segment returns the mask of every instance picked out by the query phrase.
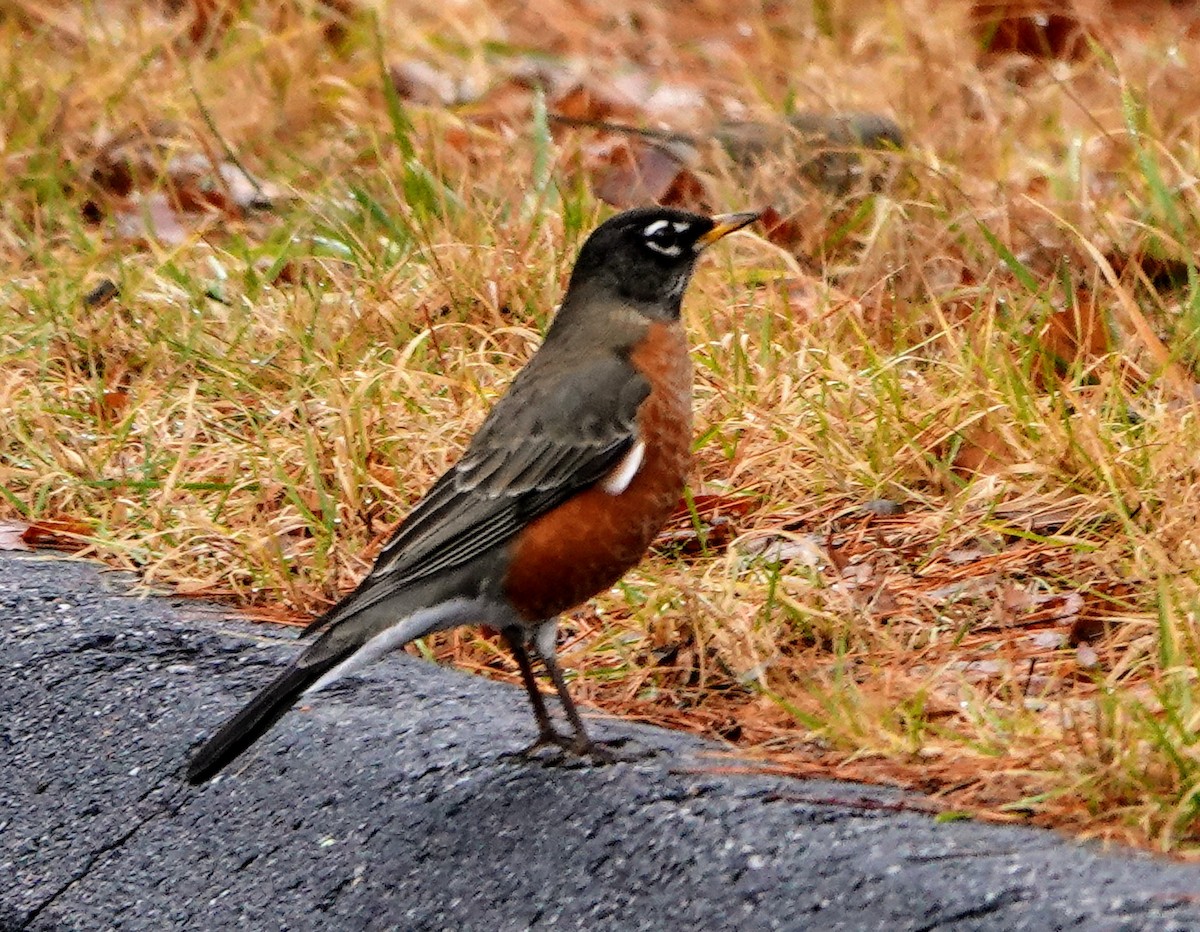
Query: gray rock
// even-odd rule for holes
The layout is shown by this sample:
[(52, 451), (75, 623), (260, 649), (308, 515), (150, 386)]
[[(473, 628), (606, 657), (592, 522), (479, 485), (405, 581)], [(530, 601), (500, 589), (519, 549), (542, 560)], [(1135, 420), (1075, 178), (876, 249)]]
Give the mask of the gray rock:
[(649, 761), (605, 767), (548, 766), (505, 757), (534, 736), (521, 691), (397, 655), (290, 715), (224, 777), (198, 790), (183, 785), (177, 775), (189, 751), (294, 652), (286, 633), (223, 619), (219, 611), (127, 596), (120, 582), (88, 565), (2, 555), (0, 576), (0, 929), (60, 930), (267, 929), (740, 929), (1056, 929), (1200, 929), (1200, 870), (1127, 851), (1105, 853), (1044, 831), (961, 822), (939, 823), (907, 808), (899, 792), (844, 783), (721, 774), (707, 744), (672, 733), (607, 720), (596, 728), (601, 735), (628, 734), (661, 751)]

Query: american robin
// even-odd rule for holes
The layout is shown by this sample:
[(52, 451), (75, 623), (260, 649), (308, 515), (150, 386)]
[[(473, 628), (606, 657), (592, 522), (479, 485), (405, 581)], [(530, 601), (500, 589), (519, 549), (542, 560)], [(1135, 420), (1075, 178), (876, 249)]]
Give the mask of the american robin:
[[(435, 483), (393, 534), (358, 587), (305, 629), (319, 638), (211, 737), (190, 760), (186, 779), (199, 784), (218, 772), (262, 735), (305, 693), (318, 690), (343, 674), (425, 635), (471, 622), (498, 628), (516, 659), (540, 730), (533, 748), (549, 745), (599, 760), (611, 759), (611, 751), (591, 740), (571, 699), (555, 653), (557, 616), (609, 587), (640, 560), (678, 502), (689, 469), (691, 437), (691, 365), (680, 314), (682, 297), (702, 249), (757, 219), (754, 212), (711, 217), (651, 206), (620, 213), (598, 226), (581, 248), (562, 304), (541, 346), (485, 420), (461, 459)], [(553, 725), (533, 674), (529, 649), (543, 660), (573, 732), (564, 736)]]

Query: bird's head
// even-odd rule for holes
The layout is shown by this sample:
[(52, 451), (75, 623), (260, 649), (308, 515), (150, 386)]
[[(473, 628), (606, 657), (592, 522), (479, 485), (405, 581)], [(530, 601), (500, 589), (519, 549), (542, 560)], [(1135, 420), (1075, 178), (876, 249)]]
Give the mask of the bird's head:
[(651, 320), (675, 320), (679, 317), (683, 293), (692, 275), (697, 258), (705, 248), (729, 233), (744, 227), (759, 217), (757, 213), (733, 213), (710, 217), (672, 208), (646, 207), (625, 211), (610, 218), (593, 231), (580, 250), (570, 281), (565, 305), (570, 302), (573, 294), (610, 297), (632, 306)]

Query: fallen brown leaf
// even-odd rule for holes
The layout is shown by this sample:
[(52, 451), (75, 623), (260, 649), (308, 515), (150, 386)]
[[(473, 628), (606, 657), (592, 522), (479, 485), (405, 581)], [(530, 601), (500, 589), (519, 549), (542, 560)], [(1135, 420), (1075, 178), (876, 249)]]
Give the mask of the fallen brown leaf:
[(585, 168), (590, 176), (594, 193), (600, 199), (619, 209), (654, 203), (705, 212), (710, 210), (711, 199), (703, 182), (686, 166), (681, 158), (663, 146), (626, 138), (610, 137), (588, 147), (585, 151)]
[(237, 9), (237, 3), (232, 0), (168, 0), (166, 5), (171, 12), (180, 15), (187, 15), (191, 18), (186, 29), (186, 37), (191, 44), (197, 46), (209, 46), (221, 37), (230, 27)]
[(959, 436), (958, 446), (953, 458), (952, 467), (955, 471), (964, 474), (996, 474), (1012, 464), (1012, 451), (998, 431), (984, 423), (980, 422), (967, 427)]
[(90, 413), (99, 420), (105, 423), (112, 423), (120, 419), (128, 405), (129, 399), (128, 392), (121, 390), (104, 391), (100, 398), (92, 403), (90, 407)]
[(576, 120), (599, 121), (618, 119), (632, 119), (641, 115), (635, 102), (613, 90), (605, 89), (594, 82), (579, 82), (563, 91), (547, 102), (547, 111), (555, 115)]
[(278, 187), (262, 182), (250, 175), (239, 165), (226, 161), (214, 166), (204, 154), (194, 153), (170, 159), (167, 165), (166, 174), (172, 201), (182, 211), (189, 213), (206, 213), (215, 210), (233, 217), (240, 217), (249, 211), (270, 209), (282, 193)]
[(341, 43), (346, 37), (350, 25), (361, 13), (357, 0), (317, 0), (316, 9), (323, 22), (323, 33), (325, 40), (334, 45)]
[(976, 0), (972, 7), (972, 28), (986, 55), (1019, 54), (1041, 59), (1078, 60), (1084, 57), (1088, 49), (1089, 31), (1070, 4), (1038, 2), (1034, 0)]
[(1187, 258), (1153, 253), (1143, 247), (1126, 253), (1115, 251), (1106, 253), (1105, 257), (1118, 275), (1131, 274), (1141, 280), (1155, 292), (1160, 293), (1187, 287), (1189, 263)]
[(93, 531), (90, 526), (76, 519), (64, 517), (39, 519), (30, 524), (21, 534), (21, 540), (31, 548), (58, 549), (68, 551), (81, 550), (90, 544), (87, 539)]
[(180, 128), (167, 121), (158, 121), (147, 127), (132, 126), (118, 133), (103, 133), (96, 144), (87, 174), (92, 184), (92, 195), (83, 208), (85, 218), (96, 223), (109, 213), (117, 218), (118, 234), (127, 239), (156, 239), (171, 246), (182, 243), (201, 216), (216, 213), (239, 218), (253, 211), (269, 209), (285, 195), (280, 187), (253, 177), (233, 156), (220, 162), (191, 146)]
[[(1038, 344), (1053, 369), (1061, 376), (1067, 374), (1073, 365), (1092, 362), (1109, 353), (1111, 348), (1108, 328), (1091, 295), (1080, 290), (1071, 305), (1054, 311), (1048, 318), (1038, 335)], [(1039, 382), (1043, 381), (1043, 372), (1034, 374)]]
[(805, 240), (807, 233), (805, 226), (795, 215), (785, 217), (773, 206), (767, 206), (761, 213), (759, 221), (765, 236), (772, 243), (787, 248), (795, 247)]

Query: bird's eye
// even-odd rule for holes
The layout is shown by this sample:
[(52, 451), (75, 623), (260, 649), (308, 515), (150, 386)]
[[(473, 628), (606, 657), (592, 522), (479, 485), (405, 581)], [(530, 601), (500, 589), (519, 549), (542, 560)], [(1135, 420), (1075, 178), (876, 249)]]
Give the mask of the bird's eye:
[(672, 258), (679, 257), (683, 252), (683, 247), (679, 242), (681, 234), (690, 228), (691, 224), (681, 221), (671, 221), (664, 219), (659, 219), (649, 224), (643, 231), (644, 242), (649, 249)]

